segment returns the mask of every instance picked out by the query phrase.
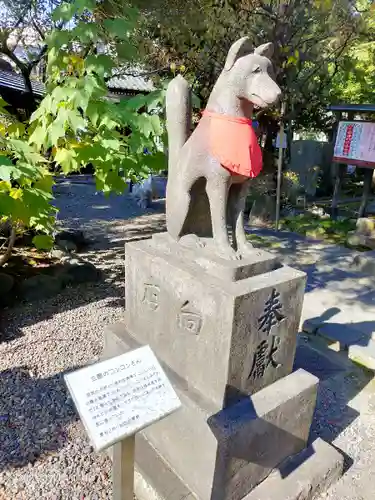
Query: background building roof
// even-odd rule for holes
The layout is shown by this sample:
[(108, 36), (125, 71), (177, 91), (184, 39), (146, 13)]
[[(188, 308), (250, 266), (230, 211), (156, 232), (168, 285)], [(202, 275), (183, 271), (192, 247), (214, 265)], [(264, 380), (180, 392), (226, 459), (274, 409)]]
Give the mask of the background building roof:
[[(12, 71), (8, 71), (0, 69), (0, 87), (5, 87), (17, 91), (26, 92), (26, 89), (23, 77), (19, 74)], [(36, 81), (31, 81), (34, 94), (38, 96), (43, 96), (45, 89), (44, 85), (40, 82)]]
[(155, 88), (151, 80), (149, 80), (142, 76), (137, 76), (136, 72), (133, 73), (131, 69), (129, 69), (126, 74), (119, 75), (117, 76), (113, 76), (107, 83), (108, 88), (112, 90), (129, 90), (143, 92), (150, 92), (156, 89)]
[[(153, 83), (149, 80), (142, 76), (138, 76), (131, 73), (131, 69), (128, 69), (129, 74), (114, 76), (107, 81), (107, 86), (110, 92), (117, 94), (125, 94), (129, 91), (133, 92), (150, 92), (155, 90)], [(24, 92), (26, 91), (24, 81), (21, 75), (15, 72), (2, 69), (0, 69), (0, 87), (5, 87), (14, 90)], [(43, 83), (32, 79), (32, 88), (36, 96), (43, 96), (45, 91), (45, 87)]]

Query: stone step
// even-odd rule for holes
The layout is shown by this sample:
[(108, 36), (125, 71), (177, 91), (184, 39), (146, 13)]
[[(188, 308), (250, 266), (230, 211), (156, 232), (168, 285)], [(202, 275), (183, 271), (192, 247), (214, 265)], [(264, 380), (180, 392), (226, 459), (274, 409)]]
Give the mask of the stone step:
[(366, 333), (349, 324), (333, 323), (319, 323), (316, 317), (305, 321), (302, 327), (303, 332), (321, 339), (327, 343), (329, 348), (338, 351), (346, 351), (349, 359), (356, 364), (368, 370), (375, 370), (375, 340)]

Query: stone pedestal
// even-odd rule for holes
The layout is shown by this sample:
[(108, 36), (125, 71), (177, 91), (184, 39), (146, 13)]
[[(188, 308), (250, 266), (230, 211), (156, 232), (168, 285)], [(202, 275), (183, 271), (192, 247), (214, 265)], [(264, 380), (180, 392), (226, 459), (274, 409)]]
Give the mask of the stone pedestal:
[(240, 500), (251, 492), (287, 459), (306, 447), (315, 406), (318, 379), (302, 370), (292, 373), (296, 342), (305, 286), (305, 273), (281, 265), (268, 253), (255, 249), (246, 260), (227, 261), (208, 253), (206, 249), (193, 249), (173, 242), (164, 233), (152, 239), (126, 244), (126, 322), (109, 329), (106, 335), (104, 356), (109, 357), (145, 344), (150, 344), (183, 402), (181, 410), (144, 431), (138, 440), (136, 459), (142, 473), (156, 490), (160, 490), (159, 476), (163, 470), (168, 472), (170, 487), (162, 487), (159, 496), (177, 499), (191, 495), (201, 500)]

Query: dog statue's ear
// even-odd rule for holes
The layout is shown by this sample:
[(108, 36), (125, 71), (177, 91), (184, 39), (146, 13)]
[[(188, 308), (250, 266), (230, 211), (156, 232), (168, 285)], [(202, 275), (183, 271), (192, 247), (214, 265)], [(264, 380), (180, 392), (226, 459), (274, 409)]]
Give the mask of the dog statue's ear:
[(268, 43), (263, 44), (256, 48), (254, 51), (255, 54), (266, 57), (266, 58), (271, 59), (274, 53), (274, 45), (272, 42), (268, 42)]
[(232, 68), (235, 63), (237, 59), (251, 53), (253, 49), (253, 47), (250, 41), (249, 37), (243, 37), (234, 43), (229, 50), (225, 63), (224, 70), (228, 71)]

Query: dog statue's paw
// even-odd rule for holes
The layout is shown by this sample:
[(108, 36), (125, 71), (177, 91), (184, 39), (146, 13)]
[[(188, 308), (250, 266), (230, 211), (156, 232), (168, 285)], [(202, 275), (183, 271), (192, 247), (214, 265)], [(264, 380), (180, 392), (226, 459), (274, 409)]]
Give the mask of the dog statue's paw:
[(196, 235), (194, 234), (189, 234), (182, 236), (179, 240), (181, 244), (190, 248), (205, 248), (206, 245), (204, 241)]
[(240, 246), (239, 245), (238, 252), (242, 257), (244, 259), (252, 255), (254, 255), (254, 252), (256, 252), (256, 248), (248, 241), (247, 242)]
[(220, 257), (227, 260), (241, 260), (242, 258), (241, 254), (231, 247), (227, 247), (223, 248), (224, 247), (220, 248), (216, 248), (215, 253)]

